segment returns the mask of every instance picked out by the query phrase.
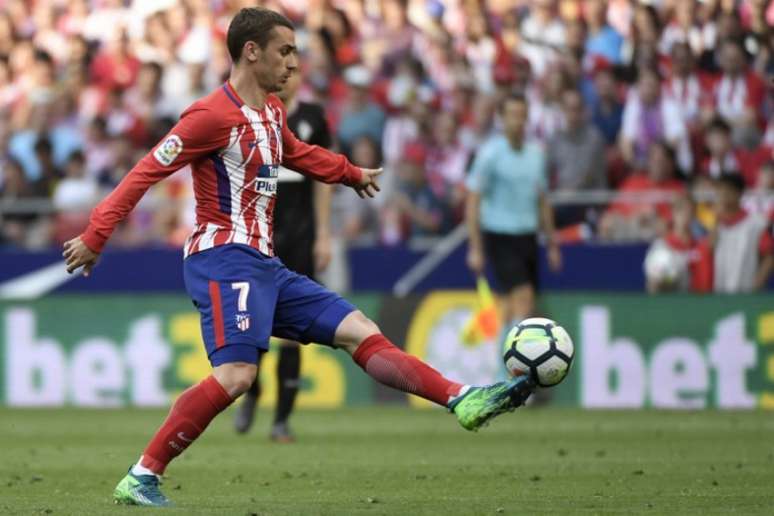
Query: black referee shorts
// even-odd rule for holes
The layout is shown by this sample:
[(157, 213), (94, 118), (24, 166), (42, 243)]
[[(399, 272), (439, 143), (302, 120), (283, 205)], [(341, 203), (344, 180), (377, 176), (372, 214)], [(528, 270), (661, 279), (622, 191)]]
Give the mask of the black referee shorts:
[(314, 247), (314, 235), (294, 233), (289, 231), (275, 231), (274, 236), (274, 243), (275, 253), (286, 267), (295, 272), (306, 276), (314, 280), (315, 273), (313, 249)]
[(490, 232), (485, 231), (482, 235), (486, 256), (493, 269), (497, 285), (496, 290), (502, 293), (506, 293), (517, 287), (529, 284), (537, 291), (538, 275), (538, 252), (537, 237), (534, 233), (514, 235)]

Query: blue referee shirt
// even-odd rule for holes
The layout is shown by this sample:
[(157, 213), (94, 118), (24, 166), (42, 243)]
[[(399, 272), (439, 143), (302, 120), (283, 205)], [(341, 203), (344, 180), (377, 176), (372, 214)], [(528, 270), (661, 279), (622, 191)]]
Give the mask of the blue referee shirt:
[(513, 149), (505, 136), (500, 135), (491, 138), (483, 144), (474, 161), (466, 181), (466, 188), (481, 195), (480, 226), (485, 231), (514, 235), (536, 233), (539, 227), (539, 193), (547, 189), (545, 154), (539, 145), (525, 142), (519, 150)]

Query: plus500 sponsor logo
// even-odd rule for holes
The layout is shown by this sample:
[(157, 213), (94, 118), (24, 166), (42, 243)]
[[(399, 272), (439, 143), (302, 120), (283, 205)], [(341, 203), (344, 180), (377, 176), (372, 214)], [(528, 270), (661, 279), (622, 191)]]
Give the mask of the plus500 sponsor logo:
[(268, 194), (275, 194), (277, 191), (277, 180), (279, 172), (279, 165), (268, 164), (270, 165), (260, 165), (256, 181), (256, 189), (259, 193)]

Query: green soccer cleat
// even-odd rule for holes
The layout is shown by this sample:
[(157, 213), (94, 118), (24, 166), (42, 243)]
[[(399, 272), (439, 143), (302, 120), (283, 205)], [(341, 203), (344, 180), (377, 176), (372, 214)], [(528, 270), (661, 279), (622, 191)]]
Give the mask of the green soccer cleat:
[(134, 475), (130, 469), (126, 476), (119, 482), (114, 491), (113, 497), (116, 504), (137, 505), (155, 507), (164, 507), (171, 506), (172, 502), (163, 495), (159, 489), (159, 480), (157, 476), (153, 475)]
[(510, 412), (524, 404), (533, 391), (536, 383), (527, 375), (513, 378), (509, 380), (482, 387), (471, 387), (466, 393), (451, 401), (448, 407), (456, 416), (461, 426), (469, 431), (476, 431), (497, 416), (505, 412)]

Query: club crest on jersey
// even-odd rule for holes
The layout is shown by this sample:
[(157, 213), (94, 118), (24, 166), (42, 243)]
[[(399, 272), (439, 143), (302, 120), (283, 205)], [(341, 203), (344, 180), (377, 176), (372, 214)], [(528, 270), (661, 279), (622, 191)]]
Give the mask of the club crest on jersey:
[(163, 166), (170, 166), (183, 150), (183, 142), (179, 136), (172, 134), (165, 139), (161, 144), (159, 144), (153, 154), (154, 158)]
[(236, 314), (236, 324), (240, 331), (244, 332), (248, 330), (250, 326), (250, 315), (246, 313)]

